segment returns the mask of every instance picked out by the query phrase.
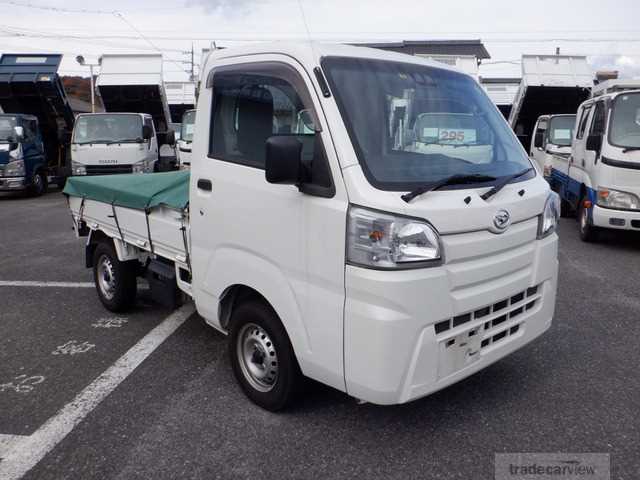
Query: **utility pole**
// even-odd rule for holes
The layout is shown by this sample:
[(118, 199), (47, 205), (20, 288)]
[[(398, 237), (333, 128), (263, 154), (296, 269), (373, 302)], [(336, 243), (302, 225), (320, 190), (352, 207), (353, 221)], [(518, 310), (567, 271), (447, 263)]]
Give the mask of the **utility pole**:
[(194, 47), (193, 43), (192, 42), (190, 51), (183, 51), (184, 56), (185, 55), (189, 55), (190, 59), (182, 62), (183, 64), (187, 64), (191, 66), (187, 69), (187, 73), (189, 73), (189, 80), (193, 82), (194, 81), (196, 80), (195, 71)]

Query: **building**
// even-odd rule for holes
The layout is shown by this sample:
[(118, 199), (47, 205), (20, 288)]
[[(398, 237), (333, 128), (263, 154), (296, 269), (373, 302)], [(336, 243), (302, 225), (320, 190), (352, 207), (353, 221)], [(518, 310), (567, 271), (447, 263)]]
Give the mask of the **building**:
[(488, 52), (480, 40), (434, 40), (418, 41), (404, 40), (406, 41), (374, 43), (360, 43), (355, 45), (363, 46), (412, 55), (421, 57), (453, 66), (479, 79), (479, 66), (482, 60), (491, 58)]

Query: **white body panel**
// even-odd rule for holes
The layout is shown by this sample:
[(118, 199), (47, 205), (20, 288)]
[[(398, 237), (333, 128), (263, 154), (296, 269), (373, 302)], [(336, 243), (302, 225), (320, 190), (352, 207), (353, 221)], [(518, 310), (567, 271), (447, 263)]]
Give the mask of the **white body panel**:
[(168, 82), (164, 83), (167, 99), (169, 105), (190, 105), (192, 109), (195, 104), (196, 85), (195, 82)]
[[(254, 289), (268, 301), (284, 325), (303, 373), (356, 397), (380, 404), (400, 403), (418, 398), (459, 380), (501, 358), (542, 334), (550, 325), (554, 308), (557, 277), (557, 235), (537, 240), (538, 222), (550, 190), (540, 175), (506, 187), (488, 203), (479, 198), (486, 189), (461, 189), (433, 192), (410, 203), (402, 202), (398, 192), (375, 189), (366, 179), (333, 96), (325, 96), (313, 71), (323, 55), (362, 57), (445, 67), (413, 57), (358, 47), (306, 44), (254, 46), (212, 52), (204, 66), (193, 145), (190, 193), (190, 241), (193, 281), (190, 290), (199, 312), (214, 328), (226, 329), (219, 312), (221, 300), (229, 289), (240, 284)], [(315, 133), (322, 141), (335, 188), (334, 196), (326, 197), (303, 194), (295, 186), (266, 183), (264, 170), (215, 158), (209, 154), (213, 95), (207, 84), (208, 73), (220, 66), (241, 65), (259, 62), (278, 62), (292, 68), (309, 94), (321, 131)], [(346, 264), (345, 251), (348, 206), (355, 205), (428, 220), (441, 235), (445, 261), (438, 267), (394, 271), (375, 270)], [(152, 219), (152, 238), (157, 254), (179, 261), (185, 255), (182, 238), (175, 233), (180, 222), (164, 211)], [(143, 212), (117, 212), (125, 239), (144, 251), (147, 234)], [(109, 218), (111, 206), (86, 203), (84, 217), (91, 228), (105, 230), (112, 238), (119, 235)], [(504, 234), (496, 234), (489, 231), (498, 210), (509, 209), (513, 224)], [(436, 334), (435, 325), (470, 314), (468, 321)], [(70, 207), (77, 217), (80, 208), (77, 198)], [(447, 346), (453, 338), (459, 340), (454, 348)], [(487, 308), (484, 318), (478, 312)]]

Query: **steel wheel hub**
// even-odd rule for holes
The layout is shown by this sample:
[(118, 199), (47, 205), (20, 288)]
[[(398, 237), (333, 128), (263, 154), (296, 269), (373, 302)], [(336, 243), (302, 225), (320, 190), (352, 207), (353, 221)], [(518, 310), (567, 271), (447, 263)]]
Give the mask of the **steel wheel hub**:
[(279, 369), (277, 355), (274, 344), (265, 330), (253, 323), (248, 323), (242, 327), (237, 339), (236, 352), (238, 362), (244, 376), (254, 389), (263, 392), (267, 392), (271, 390), (277, 381)]
[(114, 267), (112, 261), (105, 255), (100, 257), (98, 264), (98, 270), (97, 274), (98, 286), (104, 297), (110, 300), (114, 297), (116, 289), (116, 281)]

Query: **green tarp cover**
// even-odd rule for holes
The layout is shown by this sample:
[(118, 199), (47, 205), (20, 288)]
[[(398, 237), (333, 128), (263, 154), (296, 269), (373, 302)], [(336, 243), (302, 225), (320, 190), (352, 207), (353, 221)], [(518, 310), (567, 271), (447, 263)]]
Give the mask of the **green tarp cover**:
[(118, 206), (142, 210), (162, 205), (177, 209), (184, 209), (188, 205), (189, 197), (189, 171), (170, 172), (143, 174), (126, 174), (103, 176), (73, 176), (68, 178), (63, 193), (72, 196), (81, 197), (111, 204)]

